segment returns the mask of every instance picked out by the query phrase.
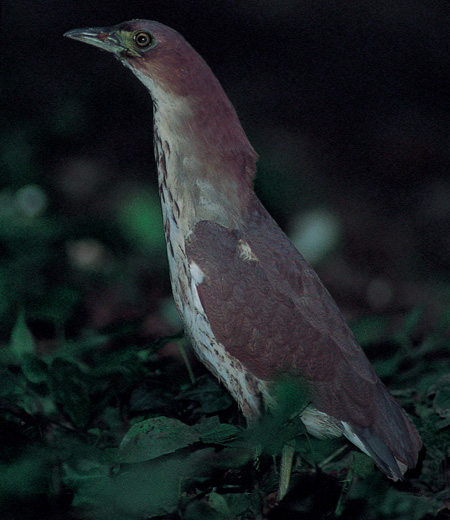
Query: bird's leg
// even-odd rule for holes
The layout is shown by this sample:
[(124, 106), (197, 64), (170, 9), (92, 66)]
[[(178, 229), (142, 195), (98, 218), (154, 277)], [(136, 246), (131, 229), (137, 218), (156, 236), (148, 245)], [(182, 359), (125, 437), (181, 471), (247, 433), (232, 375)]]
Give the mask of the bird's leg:
[(348, 449), (348, 444), (345, 444), (339, 448), (334, 452), (323, 460), (318, 464), (318, 468), (322, 469), (333, 460), (338, 457), (341, 453)]
[(335, 516), (339, 517), (343, 513), (344, 507), (344, 501), (346, 497), (351, 485), (353, 481), (354, 475), (352, 470), (350, 469), (345, 479), (342, 483), (342, 489), (339, 498), (338, 502), (335, 509)]
[(196, 380), (192, 367), (187, 354), (186, 351), (185, 346), (187, 343), (185, 336), (177, 342), (179, 350), (187, 369), (191, 383), (195, 384)]
[(288, 490), (289, 485), (291, 476), (292, 469), (293, 459), (295, 453), (295, 449), (292, 443), (287, 443), (282, 450), (280, 468), (280, 473), (279, 486), (277, 496), (277, 501), (281, 501), (285, 496)]

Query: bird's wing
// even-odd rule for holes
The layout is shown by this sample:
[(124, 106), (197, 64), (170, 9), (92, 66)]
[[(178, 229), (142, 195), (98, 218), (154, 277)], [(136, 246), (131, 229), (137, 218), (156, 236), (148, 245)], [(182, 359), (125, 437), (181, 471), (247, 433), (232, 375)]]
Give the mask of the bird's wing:
[[(333, 301), (315, 273), (306, 263), (281, 231), (269, 235), (266, 243), (251, 226), (242, 232), (232, 231), (211, 221), (200, 221), (187, 241), (188, 261), (196, 263), (205, 275), (197, 290), (214, 334), (232, 356), (237, 358), (257, 377), (268, 382), (278, 375), (291, 372), (304, 378), (306, 383), (314, 382), (314, 389), (323, 387), (322, 396), (316, 396), (324, 413), (329, 408), (335, 412), (342, 408), (343, 393), (355, 404), (355, 410), (342, 411), (343, 421), (360, 414), (356, 423), (366, 426), (371, 419), (367, 409), (367, 398), (371, 388), (377, 383), (377, 378), (365, 356), (357, 344)], [(361, 392), (355, 393), (355, 383), (361, 387)], [(268, 230), (264, 227), (264, 240)]]
[[(316, 408), (337, 419), (362, 429), (374, 429), (381, 435), (394, 430), (393, 439), (382, 439), (394, 452), (402, 436), (413, 437), (415, 430), (411, 430), (407, 417), (379, 380), (341, 315), (335, 303), (316, 275), (264, 209), (258, 205), (252, 212), (248, 225), (243, 230), (230, 230), (212, 221), (199, 221), (188, 238), (186, 248), (189, 262), (196, 264), (205, 275), (196, 289), (216, 339), (255, 376), (265, 381), (271, 381), (279, 374), (291, 373), (310, 383), (312, 401)], [(401, 457), (409, 466), (415, 455)]]

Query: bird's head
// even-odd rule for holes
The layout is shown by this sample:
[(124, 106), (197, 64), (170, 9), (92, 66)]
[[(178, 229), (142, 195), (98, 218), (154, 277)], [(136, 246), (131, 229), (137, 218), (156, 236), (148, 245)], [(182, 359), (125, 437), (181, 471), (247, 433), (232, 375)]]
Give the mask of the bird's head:
[(251, 146), (241, 126), (234, 109), (218, 81), (206, 63), (178, 32), (160, 23), (146, 20), (132, 20), (112, 27), (76, 29), (68, 32), (64, 36), (90, 44), (112, 53), (137, 76), (149, 91), (154, 101), (155, 113), (154, 121), (156, 130), (161, 139), (168, 143), (173, 153), (178, 155), (184, 161), (182, 170), (186, 172), (190, 169), (199, 177), (206, 177), (215, 183), (217, 189), (224, 190), (222, 184), (227, 183), (230, 178), (237, 177), (239, 186), (251, 187), (257, 155)]
[(65, 36), (74, 39), (96, 46), (102, 49), (115, 54), (120, 60), (128, 60), (134, 58), (143, 58), (147, 52), (157, 44), (154, 36), (153, 36), (155, 24), (147, 21), (135, 20), (136, 21), (127, 22), (108, 28), (95, 28), (75, 29), (65, 33)]
[(158, 97), (158, 90), (184, 97), (195, 95), (202, 96), (221, 88), (218, 82), (205, 62), (177, 31), (155, 21), (143, 20), (133, 20), (110, 27), (75, 29), (65, 33), (67, 37), (87, 43), (112, 53), (126, 66), (130, 68), (149, 89), (156, 101)]

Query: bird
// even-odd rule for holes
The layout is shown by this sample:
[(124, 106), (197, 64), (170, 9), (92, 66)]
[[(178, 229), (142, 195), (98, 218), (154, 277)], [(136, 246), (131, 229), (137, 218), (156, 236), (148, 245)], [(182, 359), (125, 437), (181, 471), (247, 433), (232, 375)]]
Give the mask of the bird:
[(254, 190), (257, 156), (245, 133), (234, 108), (218, 80), (204, 60), (178, 32), (158, 22), (136, 19), (113, 26), (70, 30), (65, 36), (100, 48), (111, 53), (138, 78), (150, 93), (153, 103), (153, 141), (173, 297), (188, 337), (199, 359), (223, 384), (238, 404), (248, 423), (259, 419), (266, 409), (276, 406), (275, 383), (283, 374), (301, 381), (307, 396), (307, 402), (298, 413), (307, 432), (317, 438), (345, 437), (373, 460), (380, 470), (393, 480), (403, 480), (405, 471), (416, 466), (422, 443), (414, 424), (378, 377), (331, 296), (319, 278), (260, 202)]

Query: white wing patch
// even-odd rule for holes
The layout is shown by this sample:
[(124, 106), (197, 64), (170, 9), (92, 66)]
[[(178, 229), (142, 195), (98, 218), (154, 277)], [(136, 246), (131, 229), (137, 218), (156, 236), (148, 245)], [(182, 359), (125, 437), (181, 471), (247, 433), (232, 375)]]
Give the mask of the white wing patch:
[(205, 275), (201, 269), (195, 262), (191, 262), (189, 265), (191, 277), (191, 292), (193, 301), (196, 311), (200, 313), (204, 313), (202, 305), (198, 294), (197, 287), (204, 281)]
[(241, 258), (245, 261), (254, 262), (258, 262), (258, 258), (256, 256), (253, 252), (249, 244), (243, 240), (241, 238), (238, 242), (238, 244), (237, 248), (240, 258)]
[(348, 440), (349, 440), (363, 452), (367, 455), (372, 458), (372, 456), (367, 450), (362, 442), (359, 438), (354, 432), (351, 427), (347, 422), (343, 421), (341, 421), (341, 423), (343, 427), (343, 433)]
[(305, 408), (300, 415), (300, 417), (308, 432), (316, 438), (323, 439), (342, 436), (342, 431), (337, 424), (337, 421), (325, 413), (318, 410), (310, 405)]
[(201, 269), (195, 262), (191, 262), (190, 265), (191, 280), (197, 285), (201, 284), (204, 280), (205, 276), (205, 274)]

